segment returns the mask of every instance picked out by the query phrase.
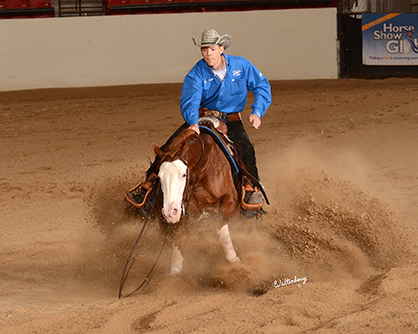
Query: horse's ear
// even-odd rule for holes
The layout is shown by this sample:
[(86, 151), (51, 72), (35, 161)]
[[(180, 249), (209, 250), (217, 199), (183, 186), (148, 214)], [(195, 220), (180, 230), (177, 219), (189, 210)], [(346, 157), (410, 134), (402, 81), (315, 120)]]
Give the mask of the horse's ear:
[(163, 154), (163, 153), (160, 147), (154, 142), (152, 142), (154, 152), (161, 158)]

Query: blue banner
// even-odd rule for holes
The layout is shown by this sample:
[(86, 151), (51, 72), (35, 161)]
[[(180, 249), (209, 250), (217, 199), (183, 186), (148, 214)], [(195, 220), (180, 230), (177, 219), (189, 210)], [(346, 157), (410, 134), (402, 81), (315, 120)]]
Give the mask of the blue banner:
[(394, 13), (378, 14), (364, 13), (362, 16), (362, 35), (363, 65), (377, 65), (384, 66), (389, 65), (394, 66), (403, 65), (418, 65), (418, 14), (412, 13)]

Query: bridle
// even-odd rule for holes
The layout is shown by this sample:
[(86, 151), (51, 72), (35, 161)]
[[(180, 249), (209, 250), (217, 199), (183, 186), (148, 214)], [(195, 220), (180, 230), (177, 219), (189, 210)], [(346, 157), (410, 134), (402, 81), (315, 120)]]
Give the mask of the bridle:
[(198, 138), (200, 142), (202, 150), (201, 155), (199, 161), (199, 165), (196, 176), (191, 187), (190, 186), (190, 170), (188, 161), (183, 158), (180, 154), (177, 154), (177, 155), (181, 161), (185, 164), (187, 168), (186, 173), (186, 183), (185, 190), (183, 194), (182, 205), (182, 212), (185, 218), (186, 223), (188, 223), (189, 219), (189, 207), (192, 196), (195, 189), (196, 184), (200, 174), (201, 168), (203, 163), (204, 151), (204, 145), (200, 135), (197, 135)]

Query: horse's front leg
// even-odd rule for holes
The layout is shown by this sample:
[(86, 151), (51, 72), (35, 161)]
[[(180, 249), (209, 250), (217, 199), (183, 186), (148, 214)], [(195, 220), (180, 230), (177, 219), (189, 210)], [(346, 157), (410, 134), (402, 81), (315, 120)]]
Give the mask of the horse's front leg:
[(223, 218), (224, 222), (223, 226), (219, 229), (217, 233), (224, 251), (225, 256), (228, 261), (232, 263), (240, 260), (235, 251), (230, 235), (229, 230), (228, 223), (232, 218), (236, 212), (237, 208), (237, 193), (229, 193), (222, 197), (220, 204), (220, 212)]
[(183, 256), (182, 254), (184, 249), (185, 243), (185, 237), (186, 239), (185, 232), (181, 233), (182, 231), (179, 231), (180, 233), (177, 237), (173, 243), (173, 252), (171, 262), (171, 266), (170, 275), (175, 275), (181, 273), (181, 272), (183, 265)]
[(232, 242), (229, 231), (228, 224), (225, 224), (219, 229), (217, 233), (224, 251), (225, 256), (228, 261), (232, 263), (238, 261), (239, 261), (239, 257), (237, 255), (233, 245)]

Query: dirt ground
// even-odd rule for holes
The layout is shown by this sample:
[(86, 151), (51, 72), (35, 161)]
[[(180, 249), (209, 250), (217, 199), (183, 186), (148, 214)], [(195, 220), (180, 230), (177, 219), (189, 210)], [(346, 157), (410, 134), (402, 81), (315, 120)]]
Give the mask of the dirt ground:
[[(418, 333), (418, 281), (417, 238), (418, 164), (418, 79), (393, 78), (382, 80), (329, 80), (272, 82), (273, 100), (259, 130), (247, 129), (255, 145), (260, 174), (271, 203), (265, 206), (268, 215), (258, 220), (243, 220), (239, 215), (230, 223), (231, 235), (242, 261), (237, 267), (225, 263), (210, 220), (191, 223), (183, 274), (176, 277), (168, 276), (171, 246), (165, 247), (153, 276), (144, 289), (129, 297), (118, 299), (121, 273), (143, 223), (123, 200), (124, 192), (136, 184), (153, 158), (152, 140), (161, 145), (182, 122), (179, 109), (181, 84), (0, 92), (0, 190), (1, 225), (0, 234), (0, 333), (119, 333)], [(162, 233), (154, 220), (149, 226), (149, 235), (138, 248), (137, 255), (148, 267), (160, 248)], [(140, 270), (128, 282), (133, 287), (143, 279)], [(251, 102), (251, 97), (244, 112), (245, 126)]]

